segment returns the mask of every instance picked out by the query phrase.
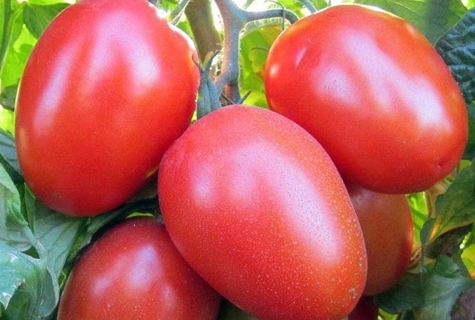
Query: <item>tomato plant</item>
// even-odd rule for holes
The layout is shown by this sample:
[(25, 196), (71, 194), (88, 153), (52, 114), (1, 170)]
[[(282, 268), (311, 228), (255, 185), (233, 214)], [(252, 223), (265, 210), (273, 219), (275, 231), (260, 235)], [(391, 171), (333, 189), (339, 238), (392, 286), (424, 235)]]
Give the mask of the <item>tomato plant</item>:
[(467, 142), (468, 122), (464, 99), (457, 84), (443, 60), (422, 34), (402, 19), (386, 12), (355, 4), (330, 7), (300, 20), (285, 30), (273, 44), (268, 57), (265, 74), (265, 86), (269, 107), (297, 122), (310, 132), (326, 149), (345, 178), (377, 192), (390, 193), (409, 193), (425, 190), (444, 177), (457, 165), (463, 153)]
[(413, 245), (413, 221), (408, 201), (404, 195), (386, 194), (377, 193), (350, 183), (347, 187), (364, 235), (368, 258), (368, 270), (367, 279), (364, 291), (364, 295), (375, 295), (384, 292), (398, 283), (406, 272), (411, 260)]
[(79, 319), (156, 319), (216, 319), (220, 301), (220, 296), (192, 270), (175, 248), (164, 226), (154, 218), (146, 217), (144, 218), (132, 218), (109, 229), (88, 247), (73, 268), (65, 287), (59, 307), (58, 320)]
[[(141, 0), (0, 0), (0, 319), (54, 320), (76, 294), (68, 294), (83, 258), (112, 233), (138, 215), (149, 214), (175, 231), (174, 243), (166, 236), (167, 249), (183, 254), (193, 268), (224, 294), (217, 319), (253, 319), (284, 315), (286, 319), (326, 316), (387, 320), (457, 320), (474, 318), (475, 222), (475, 80), (475, 2), (471, 0), (342, 0), (268, 0), (185, 0), (173, 1)], [(372, 297), (363, 294), (372, 277), (387, 281), (394, 270), (373, 269), (371, 256), (367, 262), (368, 279), (357, 262), (364, 247), (364, 233), (350, 239), (358, 227), (354, 199), (385, 198), (390, 191), (392, 199), (408, 199), (414, 228), (412, 263), (398, 283)], [(245, 107), (245, 119), (223, 105), (243, 104), (276, 110), (271, 96), (289, 99), (283, 107), (288, 111), (300, 109), (300, 130), (287, 117), (259, 108)], [(189, 164), (175, 169), (177, 180), (168, 177), (166, 186), (157, 184), (157, 169), (165, 151)], [(128, 286), (121, 296), (128, 306), (114, 308), (132, 320), (141, 316), (124, 312), (129, 307), (141, 312), (161, 305), (147, 302), (151, 295), (126, 295)], [(369, 219), (381, 244), (403, 233), (394, 223), (385, 227), (382, 219)], [(132, 230), (123, 236), (122, 247), (131, 249), (146, 233), (158, 241), (165, 232), (161, 224), (154, 220), (155, 232), (144, 232), (132, 238)], [(179, 155), (174, 140), (189, 141), (194, 136), (193, 147)], [(104, 250), (110, 264), (121, 255), (114, 244)], [(325, 135), (318, 137), (305, 123), (324, 124)], [(320, 83), (330, 90), (324, 102), (314, 93)], [(174, 265), (165, 251), (156, 262), (165, 268)], [(393, 247), (382, 254), (390, 265), (398, 254)], [(282, 59), (276, 59), (285, 39), (293, 39)], [(200, 202), (187, 194), (188, 182), (197, 188)], [(180, 312), (191, 311), (188, 302), (177, 302)], [(373, 179), (373, 184), (354, 189), (364, 178)], [(375, 102), (398, 102), (385, 109)], [(150, 270), (146, 277), (153, 280), (161, 276)], [(200, 166), (193, 160), (215, 159)], [(355, 185), (349, 193), (342, 181)], [(198, 204), (217, 208), (205, 212)], [(184, 220), (172, 222), (178, 211)], [(371, 301), (370, 314), (361, 315)], [(145, 316), (155, 319), (163, 310)], [(85, 309), (97, 304), (89, 299)], [(124, 271), (138, 275), (138, 268)], [(90, 274), (103, 269), (95, 265)], [(165, 288), (153, 286), (153, 293)], [(298, 62), (301, 69), (290, 69)], [(375, 190), (385, 183), (386, 190)], [(134, 263), (133, 256), (123, 263)], [(316, 48), (319, 55), (309, 56)]]
[(271, 111), (238, 105), (221, 108), (198, 120), (166, 151), (159, 168), (158, 189), (160, 208), (172, 240), (189, 264), (222, 295), (259, 319), (340, 319), (349, 313), (361, 295), (366, 277), (366, 254), (359, 224), (344, 185), (336, 169), (325, 151), (307, 132), (289, 120)]
[(195, 99), (198, 82), (198, 70), (192, 59), (194, 48), (187, 36), (159, 16), (156, 9), (143, 0), (110, 1), (83, 0), (64, 10), (45, 30), (28, 60), (19, 89), (16, 111), (16, 137), (18, 157), (23, 176), (37, 197), (53, 209), (70, 215), (85, 216), (103, 213), (120, 205), (137, 193), (153, 177), (164, 150), (187, 128), (195, 107)]

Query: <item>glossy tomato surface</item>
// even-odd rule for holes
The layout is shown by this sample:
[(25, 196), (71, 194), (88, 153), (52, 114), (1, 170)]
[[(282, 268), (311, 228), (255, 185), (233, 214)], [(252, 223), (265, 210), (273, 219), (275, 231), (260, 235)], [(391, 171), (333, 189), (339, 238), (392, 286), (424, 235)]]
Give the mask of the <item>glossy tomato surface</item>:
[(413, 245), (413, 230), (414, 226), (410, 209), (407, 199), (404, 195), (388, 194), (383, 194), (374, 192), (356, 185), (349, 185), (348, 190), (363, 231), (368, 257), (368, 269), (367, 280), (364, 292), (365, 295), (375, 295), (383, 292), (389, 289), (398, 283), (405, 274), (411, 260)]
[(158, 16), (157, 10), (144, 0), (83, 0), (64, 10), (43, 33), (29, 59), (21, 81), (16, 109), (16, 141), (20, 166), (25, 179), (35, 194), (46, 205), (63, 213), (79, 216), (94, 215), (112, 209), (126, 201), (151, 179), (165, 150), (188, 126), (194, 110), (199, 74), (192, 58), (195, 51), (189, 39), (180, 31)]
[(363, 237), (350, 199), (341, 178), (327, 153), (305, 130), (281, 115), (262, 108), (234, 105), (221, 108), (198, 120), (166, 151), (159, 168), (158, 191), (161, 211), (172, 240), (189, 264), (213, 287), (231, 302), (251, 315), (261, 319), (341, 319), (351, 311), (361, 295), (366, 277), (366, 255)]
[(107, 231), (85, 251), (74, 266), (61, 296), (57, 320), (98, 320), (105, 319), (123, 320), (175, 319), (179, 320), (202, 319), (216, 319), (219, 312), (220, 296), (192, 270), (175, 248), (164, 226), (153, 217), (129, 219)]
[(462, 156), (467, 139), (468, 125), (465, 103), (458, 86), (444, 62), (428, 41), (415, 29), (400, 18), (383, 11), (360, 5), (351, 4), (330, 7), (302, 19), (285, 30), (274, 43), (269, 53), (265, 73), (265, 88), (269, 107), (299, 123), (315, 137), (329, 153), (344, 178), (378, 192), (387, 193), (407, 193), (424, 190), (448, 174), (456, 165)]

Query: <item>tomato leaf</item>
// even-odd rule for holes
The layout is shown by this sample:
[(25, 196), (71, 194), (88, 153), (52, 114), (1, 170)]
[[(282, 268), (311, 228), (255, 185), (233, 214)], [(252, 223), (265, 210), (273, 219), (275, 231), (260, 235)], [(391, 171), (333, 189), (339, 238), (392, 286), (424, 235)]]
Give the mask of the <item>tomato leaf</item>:
[(0, 302), (5, 309), (4, 313), (7, 319), (40, 319), (44, 316), (47, 316), (54, 309), (55, 301), (51, 299), (52, 295), (51, 288), (51, 279), (42, 262), (18, 251), (0, 242)]
[(396, 286), (381, 294), (375, 296), (375, 302), (379, 307), (392, 314), (400, 313), (407, 310), (411, 310), (423, 306), (424, 302), (424, 293), (423, 289), (422, 278), (420, 274), (407, 273), (401, 281)]
[(355, 2), (360, 4), (373, 5), (395, 14), (410, 23), (424, 34), (430, 42), (435, 43), (440, 36), (458, 22), (460, 18), (467, 10), (459, 0), (436, 1), (424, 0), (360, 0)]
[(76, 239), (79, 235), (79, 232), (84, 230), (87, 219), (73, 218), (55, 212), (47, 208), (34, 198), (30, 192), (26, 189), (24, 200), (26, 209), (34, 235), (45, 249), (47, 254), (45, 258), (47, 267), (50, 271), (54, 278), (58, 278), (63, 268), (70, 251), (74, 244)]
[(469, 118), (469, 124), (468, 122), (469, 128), (469, 130), (468, 139), (465, 151), (463, 157), (465, 159), (471, 159), (475, 158), (475, 101), (474, 103), (470, 103), (467, 105)]
[(264, 25), (254, 25), (254, 28), (248, 26), (247, 31), (241, 39), (241, 61), (242, 73), (240, 79), (241, 90), (245, 93), (250, 92), (249, 96), (245, 100), (246, 104), (266, 107), (267, 105), (265, 94), (262, 90), (264, 86), (264, 68), (268, 52), (272, 43), (282, 30), (282, 25), (277, 23), (268, 23)]
[(475, 165), (472, 164), (460, 171), (456, 178), (448, 188), (446, 192), (437, 198), (435, 204), (436, 215), (431, 225), (430, 231), (427, 235), (427, 239), (423, 239), (423, 243), (428, 244), (443, 234), (456, 229), (467, 226), (475, 222)]
[(440, 254), (433, 267), (428, 274), (424, 284), (425, 298), (425, 306), (418, 311), (420, 320), (449, 319), (449, 315), (459, 295), (466, 291), (474, 285), (474, 281), (467, 273), (466, 269), (460, 261), (459, 263), (446, 256)]
[(11, 135), (0, 129), (0, 163), (4, 168), (10, 176), (15, 184), (21, 183), (23, 180), (20, 170), (16, 151), (14, 139)]
[(32, 244), (25, 232), (29, 225), (22, 215), (20, 195), (16, 187), (4, 167), (0, 165), (0, 241), (16, 249), (23, 251), (27, 250)]
[(475, 19), (475, 8), (473, 8), (465, 14), (458, 24), (445, 34), (436, 44), (436, 49), (448, 65), (451, 70), (461, 89), (467, 103), (468, 104), (475, 101)]
[(23, 18), (25, 25), (30, 32), (34, 37), (39, 38), (43, 31), (55, 16), (57, 15), (70, 4), (64, 3), (57, 3), (46, 5), (42, 5), (27, 3), (24, 9), (23, 14)]

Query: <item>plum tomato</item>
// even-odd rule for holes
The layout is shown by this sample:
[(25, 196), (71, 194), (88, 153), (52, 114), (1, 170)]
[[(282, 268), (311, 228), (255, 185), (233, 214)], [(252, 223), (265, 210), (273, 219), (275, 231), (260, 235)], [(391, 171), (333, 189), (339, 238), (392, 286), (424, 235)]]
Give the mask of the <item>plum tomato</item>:
[(29, 58), (21, 80), (16, 108), (16, 143), (20, 167), (27, 183), (39, 200), (52, 209), (72, 216), (90, 216), (106, 212), (124, 203), (149, 182), (155, 180), (157, 167), (165, 150), (189, 125), (194, 110), (199, 78), (199, 71), (193, 60), (195, 49), (187, 36), (158, 15), (158, 10), (144, 0), (81, 0), (62, 11), (43, 32)]
[(219, 314), (220, 296), (190, 268), (173, 244), (163, 224), (153, 217), (130, 218), (109, 229), (88, 247), (75, 264), (68, 278), (60, 300), (57, 320), (79, 320), (102, 319), (127, 320), (172, 319), (177, 320), (204, 319), (215, 320)]
[(413, 245), (413, 232), (414, 227), (410, 208), (405, 195), (377, 193), (353, 184), (348, 184), (348, 190), (362, 229), (365, 241), (368, 259), (368, 267), (367, 280), (364, 291), (364, 295), (375, 295), (384, 292), (398, 283), (404, 275), (411, 261)]
[(353, 309), (362, 293), (366, 277), (367, 260), (364, 241), (359, 223), (344, 183), (327, 153), (311, 135), (292, 121), (274, 112), (262, 108), (239, 105), (233, 105), (220, 108), (201, 118), (187, 129), (166, 152), (160, 164), (158, 174), (158, 192), (160, 208), (169, 234), (179, 251), (194, 270), (224, 297), (247, 313), (260, 319), (342, 319)]
[(467, 109), (459, 87), (447, 66), (434, 48), (420, 32), (399, 17), (372, 7), (355, 4), (344, 4), (330, 7), (300, 19), (280, 34), (270, 49), (265, 68), (265, 89), (269, 108), (282, 114), (298, 123), (313, 135), (328, 152), (345, 180), (350, 181), (377, 192), (402, 194), (425, 190), (444, 177), (457, 165), (464, 152), (468, 135), (468, 122)]

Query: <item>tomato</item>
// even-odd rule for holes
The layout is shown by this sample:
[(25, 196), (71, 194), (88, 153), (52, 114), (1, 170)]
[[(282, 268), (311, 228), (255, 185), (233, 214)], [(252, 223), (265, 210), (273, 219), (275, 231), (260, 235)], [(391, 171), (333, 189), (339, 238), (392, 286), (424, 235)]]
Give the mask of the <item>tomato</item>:
[(401, 19), (389, 13), (366, 6), (352, 4), (333, 6), (303, 18), (291, 26), (278, 37), (270, 49), (265, 70), (265, 89), (269, 107), (300, 124), (314, 136), (329, 153), (343, 177), (366, 188), (383, 193), (407, 193), (425, 190), (444, 177), (456, 166), (462, 155), (466, 144), (468, 132), (467, 112), (463, 98), (457, 84), (443, 60), (421, 33)]
[(155, 178), (156, 169), (165, 150), (188, 126), (194, 111), (199, 72), (192, 58), (196, 51), (189, 39), (180, 31), (158, 16), (157, 9), (143, 0), (83, 0), (64, 10), (50, 25), (41, 36), (28, 61), (21, 81), (16, 109), (16, 139), (19, 163), (25, 180), (38, 198), (49, 208), (74, 216), (90, 216), (110, 210), (125, 202), (147, 183)]
[(414, 226), (409, 205), (404, 195), (388, 194), (377, 193), (355, 185), (348, 185), (348, 191), (358, 217), (364, 235), (368, 259), (368, 269), (366, 285), (364, 291), (364, 295), (375, 295), (384, 292), (398, 283), (404, 275), (411, 261), (413, 245), (413, 233)]
[(363, 296), (360, 300), (355, 308), (348, 316), (348, 320), (377, 320), (378, 318), (378, 312), (379, 308), (373, 303), (373, 297), (371, 296)]
[(192, 270), (174, 246), (163, 224), (150, 217), (129, 219), (108, 230), (86, 250), (74, 266), (63, 291), (60, 301), (57, 320), (104, 319), (204, 319), (217, 319), (221, 297)]
[(167, 150), (160, 164), (158, 178), (159, 201), (165, 224), (175, 245), (192, 268), (229, 301), (251, 315), (261, 319), (340, 319), (350, 312), (361, 295), (366, 277), (366, 257), (364, 241), (358, 221), (344, 184), (333, 163), (320, 144), (298, 125), (277, 113), (261, 108), (234, 105), (218, 109), (197, 121)]

